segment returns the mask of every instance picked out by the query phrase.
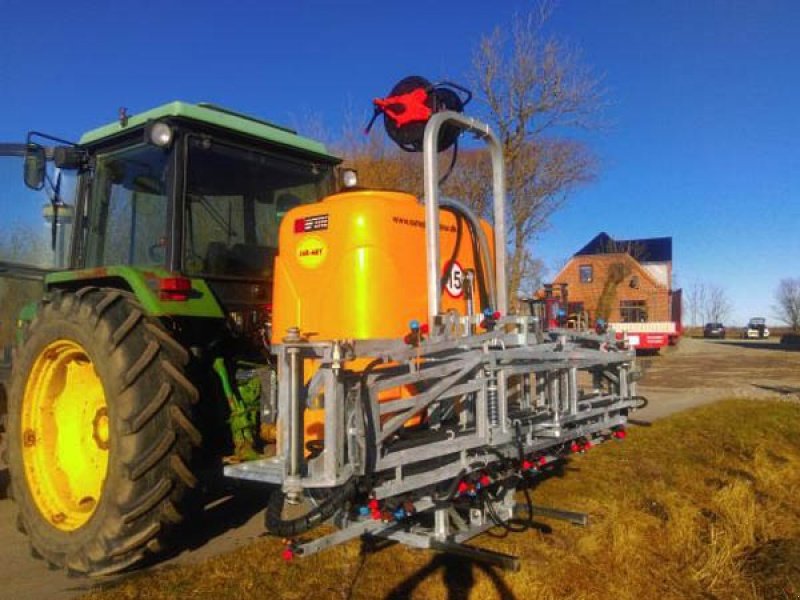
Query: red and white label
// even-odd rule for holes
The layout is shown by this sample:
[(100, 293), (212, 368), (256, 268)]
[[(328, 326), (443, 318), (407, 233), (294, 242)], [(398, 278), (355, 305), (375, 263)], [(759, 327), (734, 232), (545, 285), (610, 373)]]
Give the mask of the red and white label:
[(444, 276), (446, 277), (445, 290), (450, 297), (457, 298), (463, 297), (464, 292), (464, 273), (460, 264), (456, 261), (451, 261), (445, 268)]

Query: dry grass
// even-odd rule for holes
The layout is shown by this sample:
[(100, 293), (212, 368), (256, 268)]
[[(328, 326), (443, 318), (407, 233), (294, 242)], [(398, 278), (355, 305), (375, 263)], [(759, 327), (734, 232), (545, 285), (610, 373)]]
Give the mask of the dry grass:
[(280, 541), (266, 538), (236, 552), (193, 566), (169, 567), (133, 576), (112, 588), (91, 593), (91, 599), (158, 598), (351, 598), (518, 598), (625, 599), (656, 598), (800, 598), (800, 405), (783, 402), (747, 402), (738, 399), (691, 411), (633, 431), (624, 443), (608, 443), (570, 462), (563, 477), (551, 477), (535, 489), (536, 503), (589, 512), (592, 524), (584, 529), (553, 521), (551, 531), (530, 531), (501, 539), (483, 535), (475, 544), (520, 555), (523, 567), (519, 573), (506, 573), (465, 561), (397, 546), (388, 547), (362, 558), (357, 541), (306, 559), (285, 563), (280, 559)]

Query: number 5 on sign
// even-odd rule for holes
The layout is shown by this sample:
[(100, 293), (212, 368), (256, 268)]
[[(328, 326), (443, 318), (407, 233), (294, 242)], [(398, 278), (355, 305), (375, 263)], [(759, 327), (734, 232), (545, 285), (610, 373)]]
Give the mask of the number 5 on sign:
[(445, 290), (452, 298), (459, 298), (464, 294), (463, 284), (464, 274), (461, 265), (456, 261), (452, 261), (446, 265), (444, 274), (445, 280)]

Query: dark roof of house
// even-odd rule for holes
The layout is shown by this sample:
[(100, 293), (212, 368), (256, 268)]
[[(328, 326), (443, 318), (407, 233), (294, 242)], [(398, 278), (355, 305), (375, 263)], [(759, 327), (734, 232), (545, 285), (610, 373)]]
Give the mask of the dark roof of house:
[(605, 232), (601, 232), (575, 254), (575, 256), (605, 254), (613, 252), (627, 252), (640, 262), (672, 262), (672, 237), (667, 237), (625, 240), (615, 240)]

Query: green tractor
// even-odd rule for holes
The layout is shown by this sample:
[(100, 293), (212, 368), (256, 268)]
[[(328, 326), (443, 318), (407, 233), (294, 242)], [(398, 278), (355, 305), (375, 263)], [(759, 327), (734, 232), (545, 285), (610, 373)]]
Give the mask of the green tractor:
[[(271, 277), (283, 213), (297, 205), (316, 202), (335, 190), (337, 160), (320, 144), (274, 124), (211, 105), (174, 102), (134, 116), (122, 112), (118, 121), (85, 134), (77, 145), (32, 133), (25, 144), (0, 146), (5, 163), (22, 162), (26, 192), (44, 202), (43, 223), (25, 222), (17, 194), (8, 221), (18, 224), (0, 247), (0, 302), (3, 306), (0, 333), (6, 343), (16, 338), (7, 390), (6, 446), (12, 493), (19, 509), (19, 527), (29, 536), (33, 550), (48, 562), (77, 573), (115, 573), (160, 550), (193, 507), (201, 470), (254, 457), (260, 432), (268, 439), (272, 415), (260, 399), (276, 384), (270, 349)], [(0, 170), (6, 188), (11, 176)], [(0, 374), (8, 373), (8, 356)]]

